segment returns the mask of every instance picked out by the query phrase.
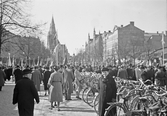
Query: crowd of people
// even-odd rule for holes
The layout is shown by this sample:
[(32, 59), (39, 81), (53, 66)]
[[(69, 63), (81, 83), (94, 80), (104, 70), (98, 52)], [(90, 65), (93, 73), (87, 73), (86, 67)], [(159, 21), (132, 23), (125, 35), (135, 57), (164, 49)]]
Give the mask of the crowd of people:
[[(63, 100), (63, 95), (66, 100), (72, 100), (71, 95), (75, 89), (76, 98), (80, 100), (80, 93), (82, 89), (82, 85), (81, 82), (82, 78), (80, 72), (94, 72), (102, 74), (100, 80), (99, 78), (99, 83), (98, 87), (99, 91), (99, 116), (104, 116), (105, 109), (108, 107), (108, 102), (114, 102), (116, 99), (117, 87), (115, 82), (114, 77), (119, 77), (123, 79), (132, 80), (137, 80), (142, 79), (144, 83), (147, 79), (150, 82), (159, 86), (163, 86), (167, 85), (167, 72), (164, 66), (145, 66), (141, 65), (135, 66), (131, 65), (112, 66), (110, 65), (106, 67), (104, 66), (95, 67), (87, 66), (80, 66), (64, 65), (48, 67), (37, 66), (31, 67), (27, 66), (23, 68), (24, 67), (17, 66), (13, 68), (11, 67), (6, 67), (0, 66), (0, 91), (2, 91), (2, 87), (5, 85), (5, 81), (9, 81), (10, 80), (14, 81), (16, 85), (15, 85), (13, 93), (13, 104), (18, 103), (19, 115), (22, 116), (33, 116), (34, 104), (34, 98), (38, 104), (40, 101), (39, 96), (41, 87), (40, 86), (42, 83), (44, 86), (44, 96), (48, 95), (48, 99), (50, 102), (50, 107), (51, 111), (56, 105), (58, 111), (60, 111), (60, 104)], [(116, 108), (115, 111), (116, 113)]]

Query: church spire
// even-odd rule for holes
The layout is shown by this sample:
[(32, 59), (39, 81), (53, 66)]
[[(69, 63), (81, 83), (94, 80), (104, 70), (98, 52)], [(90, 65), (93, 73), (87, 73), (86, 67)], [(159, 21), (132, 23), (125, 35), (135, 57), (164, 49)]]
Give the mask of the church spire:
[(48, 33), (47, 40), (47, 42), (48, 40), (47, 45), (51, 52), (52, 50), (52, 53), (54, 49), (59, 42), (58, 40), (57, 33), (56, 28), (55, 30), (55, 25), (53, 15), (52, 18), (49, 31)]
[(49, 33), (52, 34), (56, 34), (55, 24), (54, 21), (54, 17), (52, 15), (52, 20), (50, 26)]

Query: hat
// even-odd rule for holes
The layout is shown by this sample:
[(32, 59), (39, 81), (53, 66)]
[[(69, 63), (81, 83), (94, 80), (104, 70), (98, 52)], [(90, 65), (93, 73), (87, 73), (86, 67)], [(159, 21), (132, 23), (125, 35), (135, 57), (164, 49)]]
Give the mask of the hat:
[(105, 67), (104, 68), (103, 66), (102, 71), (109, 71), (109, 69)]
[(33, 71), (30, 69), (24, 69), (22, 73), (24, 75), (29, 74)]

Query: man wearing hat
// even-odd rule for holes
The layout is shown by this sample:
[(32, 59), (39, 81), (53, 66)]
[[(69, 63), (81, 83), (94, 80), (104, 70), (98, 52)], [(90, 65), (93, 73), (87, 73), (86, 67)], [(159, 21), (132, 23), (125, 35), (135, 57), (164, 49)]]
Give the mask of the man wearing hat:
[[(104, 116), (105, 111), (106, 107), (107, 109), (109, 105), (106, 103), (114, 102), (116, 100), (116, 96), (117, 90), (116, 83), (113, 77), (114, 75), (114, 73), (109, 73), (109, 69), (105, 67), (103, 68), (102, 69), (102, 76), (99, 81), (99, 90), (100, 88), (99, 93), (99, 116)], [(116, 109), (110, 114), (114, 114), (113, 115), (116, 113)]]
[(15, 70), (14, 70), (13, 74), (15, 78), (15, 82), (16, 84), (18, 80), (19, 81), (22, 77), (22, 70), (19, 69), (21, 68), (17, 65)]
[(39, 102), (39, 97), (36, 89), (34, 83), (30, 79), (32, 75), (31, 72), (33, 71), (29, 69), (24, 69), (22, 75), (23, 73), (23, 78), (17, 82), (14, 89), (13, 98), (13, 104), (19, 103), (18, 104), (18, 106), (19, 116), (33, 116), (34, 106), (34, 98), (38, 104)]

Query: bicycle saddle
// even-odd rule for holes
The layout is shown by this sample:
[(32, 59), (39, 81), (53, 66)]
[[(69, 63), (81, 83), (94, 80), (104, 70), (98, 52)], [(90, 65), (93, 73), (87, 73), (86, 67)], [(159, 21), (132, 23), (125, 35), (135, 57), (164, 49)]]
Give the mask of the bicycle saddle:
[(143, 101), (141, 102), (146, 102), (147, 101), (147, 97), (139, 97), (139, 100)]

